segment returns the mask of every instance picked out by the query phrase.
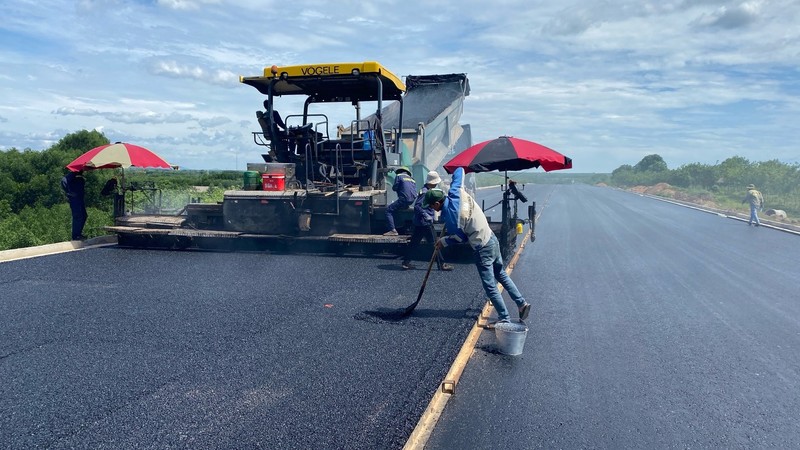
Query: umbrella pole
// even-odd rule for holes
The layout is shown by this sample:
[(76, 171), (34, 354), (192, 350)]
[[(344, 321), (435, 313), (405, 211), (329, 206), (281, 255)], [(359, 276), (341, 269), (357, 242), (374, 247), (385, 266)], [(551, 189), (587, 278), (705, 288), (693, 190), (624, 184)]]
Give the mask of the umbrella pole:
[(509, 204), (508, 181), (507, 171), (505, 171), (505, 184), (503, 187), (501, 214), (501, 218), (502, 222), (501, 227), (501, 235), (500, 239), (501, 249), (501, 254), (504, 253), (504, 249), (505, 249), (508, 242), (508, 216)]
[(124, 206), (122, 206), (120, 202), (121, 198), (120, 192), (121, 192), (121, 183), (122, 181), (115, 171), (113, 177), (116, 182), (113, 192), (111, 193), (112, 197), (112, 209), (113, 219), (116, 223), (116, 218), (122, 216), (124, 212)]
[(125, 201), (127, 186), (125, 177), (124, 168), (121, 167), (121, 184), (120, 182), (121, 190), (121, 196), (120, 200), (121, 208), (121, 216), (127, 215), (125, 210), (126, 206), (126, 201)]

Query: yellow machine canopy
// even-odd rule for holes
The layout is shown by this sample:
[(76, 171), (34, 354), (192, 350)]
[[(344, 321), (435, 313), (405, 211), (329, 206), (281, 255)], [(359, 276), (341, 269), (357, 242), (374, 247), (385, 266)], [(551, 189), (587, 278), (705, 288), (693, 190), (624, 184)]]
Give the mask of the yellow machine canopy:
[(305, 95), (313, 98), (313, 102), (351, 102), (389, 100), (400, 100), (406, 87), (399, 78), (377, 62), (362, 62), (360, 63), (336, 63), (265, 67), (263, 76), (248, 77), (240, 76), (240, 82), (254, 87), (264, 94), (276, 96), (289, 95)]

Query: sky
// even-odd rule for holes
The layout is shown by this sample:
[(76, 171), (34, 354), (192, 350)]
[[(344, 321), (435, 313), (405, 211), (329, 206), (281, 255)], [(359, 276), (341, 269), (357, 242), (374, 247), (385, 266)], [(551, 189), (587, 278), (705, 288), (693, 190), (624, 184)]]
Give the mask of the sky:
[[(45, 150), (69, 133), (85, 129), (102, 131), (111, 142), (122, 141), (145, 146), (181, 168), (244, 170), (247, 162), (263, 162), (250, 132), (260, 130), (254, 116), (265, 98), (257, 90), (239, 82), (239, 76), (260, 76), (266, 66), (376, 60), (398, 76), (467, 73), (471, 88), (460, 122), (471, 126), (473, 144), (504, 135), (535, 141), (573, 158), (573, 172), (610, 172), (624, 164), (634, 165), (647, 155), (660, 154), (670, 169), (692, 163), (715, 164), (734, 156), (760, 161), (800, 162), (800, 0), (723, 1), (719, 0), (551, 0), (426, 0), (338, 0), (3, 0), (0, 4), (0, 150)], [(351, 120), (348, 113), (339, 122)]]

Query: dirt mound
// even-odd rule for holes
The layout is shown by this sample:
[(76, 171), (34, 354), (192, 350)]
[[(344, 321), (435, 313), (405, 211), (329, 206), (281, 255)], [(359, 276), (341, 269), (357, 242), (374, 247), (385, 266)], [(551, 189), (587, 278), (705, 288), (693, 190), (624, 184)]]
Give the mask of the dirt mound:
[(635, 186), (629, 189), (633, 192), (666, 197), (673, 198), (677, 191), (670, 185), (666, 183), (659, 183), (653, 186)]
[(638, 193), (658, 196), (712, 208), (718, 208), (718, 205), (713, 201), (713, 197), (709, 193), (692, 194), (679, 190), (666, 183), (661, 182), (653, 186), (634, 186), (628, 190)]

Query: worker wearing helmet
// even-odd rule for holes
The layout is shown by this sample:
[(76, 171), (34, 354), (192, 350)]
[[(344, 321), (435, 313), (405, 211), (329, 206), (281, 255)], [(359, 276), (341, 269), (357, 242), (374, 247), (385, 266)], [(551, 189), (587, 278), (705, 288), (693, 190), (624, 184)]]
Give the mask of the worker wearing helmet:
[[(435, 244), (435, 234), (433, 226), (435, 211), (429, 206), (424, 208), (422, 205), (425, 195), (429, 190), (437, 187), (442, 181), (439, 175), (436, 171), (430, 171), (427, 175), (425, 184), (421, 190), (414, 203), (413, 231), (404, 256), (402, 264), (402, 269), (407, 270), (415, 268), (411, 263), (411, 257), (414, 250), (421, 242), (424, 239), (431, 244)], [(437, 252), (436, 257), (438, 269), (442, 271), (449, 271), (453, 270), (453, 266), (445, 262), (441, 252)]]
[(436, 211), (441, 211), (449, 235), (439, 239), (436, 244), (437, 248), (459, 243), (468, 243), (474, 251), (476, 264), (485, 292), (498, 314), (498, 323), (510, 321), (510, 316), (497, 285), (501, 284), (518, 307), (520, 320), (527, 319), (531, 306), (525, 299), (505, 271), (499, 243), (479, 205), (475, 201), (462, 187), (464, 172), (463, 168), (457, 168), (453, 175), (450, 188), (446, 195), (442, 190), (432, 189), (427, 192), (422, 207), (431, 207)]
[(401, 167), (396, 170), (395, 180), (392, 189), (396, 192), (399, 198), (386, 207), (386, 217), (389, 229), (384, 235), (387, 236), (397, 236), (398, 234), (395, 226), (394, 215), (394, 211), (399, 210), (406, 209), (413, 203), (416, 198), (417, 191), (415, 181), (412, 176), (410, 170), (406, 167)]

